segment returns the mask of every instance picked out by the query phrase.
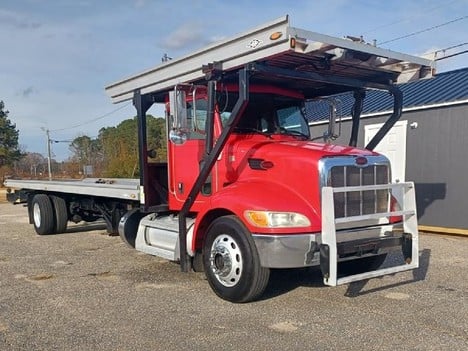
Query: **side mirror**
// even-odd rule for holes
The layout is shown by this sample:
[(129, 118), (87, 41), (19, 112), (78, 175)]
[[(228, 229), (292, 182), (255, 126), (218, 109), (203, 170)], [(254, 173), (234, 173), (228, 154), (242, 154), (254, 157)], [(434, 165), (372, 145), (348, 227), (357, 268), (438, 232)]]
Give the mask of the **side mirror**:
[[(341, 101), (336, 99), (328, 99), (329, 107), (329, 117), (328, 130), (324, 134), (324, 138), (326, 142), (329, 142), (337, 139), (341, 134), (341, 113), (338, 113), (338, 108), (341, 104)], [(336, 131), (337, 127), (337, 115), (338, 117), (338, 131)]]
[(207, 133), (205, 129), (206, 125), (207, 109), (208, 109), (206, 99), (201, 98), (196, 94), (201, 87), (202, 93), (206, 93), (206, 86), (194, 86), (192, 93), (192, 106), (191, 117), (193, 121), (193, 131), (194, 131), (203, 135)]
[(172, 123), (171, 130), (169, 134), (169, 138), (173, 143), (178, 144), (184, 143), (187, 139), (188, 130), (187, 127), (187, 110), (186, 95), (185, 91), (177, 89), (177, 85), (173, 91), (169, 92), (170, 116)]

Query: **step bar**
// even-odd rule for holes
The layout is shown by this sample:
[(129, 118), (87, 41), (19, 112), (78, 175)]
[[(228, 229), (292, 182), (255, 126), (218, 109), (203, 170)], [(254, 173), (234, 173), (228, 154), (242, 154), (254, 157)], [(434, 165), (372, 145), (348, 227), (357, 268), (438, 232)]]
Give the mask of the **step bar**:
[[(322, 204), (321, 267), (324, 274), (324, 284), (330, 286), (335, 286), (395, 273), (411, 270), (419, 267), (418, 231), (416, 205), (414, 183), (410, 182), (402, 183), (353, 187), (342, 187), (338, 188), (326, 187), (322, 187)], [(338, 278), (337, 270), (338, 262), (338, 248), (340, 244), (337, 239), (336, 223), (347, 223), (351, 228), (353, 223), (364, 220), (389, 217), (390, 216), (402, 216), (403, 222), (402, 249), (408, 253), (407, 261), (400, 265)], [(400, 201), (401, 210), (374, 214), (339, 218), (335, 218), (334, 209), (334, 194), (338, 193), (354, 191), (387, 190), (391, 191), (392, 195)]]

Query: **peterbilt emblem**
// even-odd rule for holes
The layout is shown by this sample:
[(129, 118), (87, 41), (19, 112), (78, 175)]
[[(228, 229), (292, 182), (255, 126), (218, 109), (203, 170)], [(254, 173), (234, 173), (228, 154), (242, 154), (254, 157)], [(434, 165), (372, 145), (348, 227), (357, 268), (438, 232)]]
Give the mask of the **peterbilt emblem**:
[(356, 157), (355, 162), (357, 166), (363, 166), (367, 165), (368, 161), (366, 157), (359, 156), (361, 157)]

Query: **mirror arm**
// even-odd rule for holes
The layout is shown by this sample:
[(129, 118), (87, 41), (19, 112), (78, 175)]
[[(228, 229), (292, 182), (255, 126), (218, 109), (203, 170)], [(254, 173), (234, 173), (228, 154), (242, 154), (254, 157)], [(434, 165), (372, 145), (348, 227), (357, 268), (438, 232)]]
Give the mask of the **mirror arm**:
[(364, 89), (354, 91), (354, 97), (355, 101), (353, 105), (351, 113), (352, 117), (352, 127), (350, 140), (348, 145), (355, 147), (357, 144), (358, 133), (359, 131), (360, 118), (363, 107), (363, 102), (366, 94)]
[(205, 127), (206, 136), (205, 151), (205, 158), (210, 154), (213, 147), (214, 133), (214, 123), (215, 105), (216, 97), (215, 99), (216, 89), (216, 81), (210, 80), (207, 87), (208, 93), (208, 100), (207, 102), (208, 106)]

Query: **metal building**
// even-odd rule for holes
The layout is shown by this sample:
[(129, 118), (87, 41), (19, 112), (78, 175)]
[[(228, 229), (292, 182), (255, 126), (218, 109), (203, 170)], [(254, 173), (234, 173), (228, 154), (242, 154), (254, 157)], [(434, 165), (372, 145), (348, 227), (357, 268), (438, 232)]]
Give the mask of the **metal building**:
[[(403, 113), (400, 119), (385, 138), (375, 149), (390, 158), (393, 170), (392, 179), (396, 181), (412, 180), (416, 185), (417, 206), (420, 230), (468, 234), (468, 68), (441, 73), (430, 79), (403, 84), (399, 86), (403, 93)], [(369, 91), (365, 100), (360, 122), (358, 145), (362, 147), (369, 141), (381, 123), (385, 122), (391, 113), (392, 99), (386, 93), (379, 91)], [(308, 103), (307, 110), (312, 136), (322, 136), (327, 128), (328, 104), (322, 101)], [(341, 132), (342, 137), (337, 139), (337, 144), (347, 144), (351, 126), (350, 114), (353, 98), (351, 94), (337, 95), (339, 109), (342, 115)]]

